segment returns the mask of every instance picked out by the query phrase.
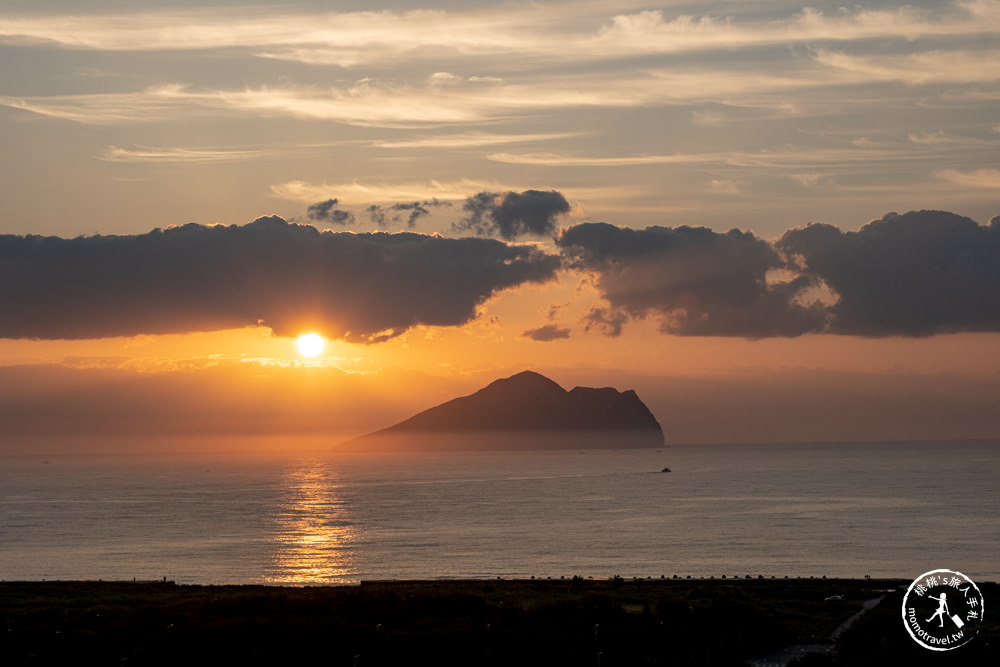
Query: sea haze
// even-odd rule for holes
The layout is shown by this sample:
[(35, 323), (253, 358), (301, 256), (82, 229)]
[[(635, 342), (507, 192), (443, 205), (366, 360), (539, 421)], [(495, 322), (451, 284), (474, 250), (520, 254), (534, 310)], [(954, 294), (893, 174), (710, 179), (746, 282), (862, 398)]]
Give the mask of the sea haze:
[(678, 446), (657, 450), (432, 453), (287, 457), (95, 456), (5, 457), (0, 468), (0, 580), (165, 578), (182, 583), (326, 584), (401, 578), (679, 576), (885, 576), (909, 578), (938, 567), (958, 570), (977, 580), (1000, 581), (1000, 494), (996, 493), (995, 473), (1000, 467), (1000, 442), (881, 444)]

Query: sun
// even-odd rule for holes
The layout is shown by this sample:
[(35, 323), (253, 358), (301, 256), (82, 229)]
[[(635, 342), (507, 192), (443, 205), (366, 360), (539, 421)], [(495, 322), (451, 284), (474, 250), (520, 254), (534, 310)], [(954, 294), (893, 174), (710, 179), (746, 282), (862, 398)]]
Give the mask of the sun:
[(309, 333), (300, 336), (297, 340), (297, 346), (301, 355), (308, 357), (315, 357), (322, 353), (325, 345), (325, 341), (323, 337), (316, 333)]

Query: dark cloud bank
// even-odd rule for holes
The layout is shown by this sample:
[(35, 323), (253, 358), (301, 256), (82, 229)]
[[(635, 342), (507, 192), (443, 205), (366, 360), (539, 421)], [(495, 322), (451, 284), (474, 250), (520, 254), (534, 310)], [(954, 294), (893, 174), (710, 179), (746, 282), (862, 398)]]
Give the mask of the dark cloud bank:
[(202, 226), (194, 224), (135, 236), (101, 236), (70, 239), (34, 236), (0, 236), (0, 338), (71, 339), (212, 330), (260, 324), (271, 327), (277, 335), (297, 335), (305, 329), (317, 329), (332, 337), (372, 343), (396, 335), (415, 325), (459, 325), (473, 318), (477, 306), (501, 289), (552, 279), (560, 265), (559, 258), (531, 247), (510, 245), (495, 240), (470, 238), (455, 239), (409, 233), (389, 234), (324, 233), (270, 216), (243, 226)]
[(1000, 331), (1000, 217), (995, 217), (984, 227), (970, 219), (946, 212), (920, 211), (900, 215), (891, 213), (871, 222), (856, 232), (842, 232), (830, 225), (817, 224), (787, 232), (777, 243), (779, 249), (804, 261), (803, 276), (813, 280), (821, 280), (839, 296), (838, 302), (830, 308), (831, 332), (872, 336), (893, 335), (921, 336), (960, 331)]
[[(684, 335), (742, 336), (750, 338), (826, 333), (872, 336), (921, 336), (964, 331), (1000, 331), (1000, 218), (993, 218), (986, 227), (952, 213), (923, 210), (900, 215), (892, 212), (854, 232), (843, 232), (831, 225), (817, 224), (790, 230), (772, 244), (738, 229), (723, 233), (692, 227), (627, 229), (601, 223), (584, 223), (565, 230), (556, 240), (573, 268), (594, 274), (597, 286), (611, 307), (592, 310), (587, 322), (610, 335), (619, 334), (626, 319), (658, 316), (663, 332)], [(831, 294), (829, 300), (817, 298), (819, 289)]]
[(680, 227), (676, 228), (650, 227), (644, 230), (623, 229), (602, 223), (587, 223), (567, 229), (558, 240), (575, 267), (596, 273), (598, 287), (616, 312), (597, 309), (591, 313), (591, 322), (612, 335), (620, 334), (624, 314), (639, 318), (648, 313), (663, 316), (663, 331), (683, 335), (730, 335), (747, 336), (796, 335), (821, 328), (824, 315), (821, 308), (800, 306), (791, 299), (804, 282), (804, 278), (783, 286), (768, 285), (766, 278), (768, 271), (782, 267), (781, 257), (775, 249), (749, 232), (734, 230), (721, 234), (705, 228)]
[[(411, 233), (332, 233), (270, 217), (242, 226), (186, 226), (141, 235), (80, 237), (0, 236), (0, 338), (76, 339), (222, 329), (262, 324), (285, 336), (315, 328), (331, 337), (368, 342), (382, 341), (417, 325), (461, 325), (474, 317), (477, 306), (501, 290), (552, 279), (561, 268), (590, 273), (607, 304), (593, 309), (582, 324), (611, 336), (619, 335), (630, 319), (656, 317), (664, 333), (756, 338), (821, 333), (873, 336), (922, 336), (961, 331), (1000, 331), (1000, 217), (983, 226), (950, 212), (924, 211), (886, 215), (848, 233), (823, 223), (790, 230), (773, 243), (736, 229), (723, 233), (692, 227), (629, 229), (602, 223), (577, 224), (554, 237), (563, 257), (532, 247), (479, 238), (448, 238)], [(569, 207), (558, 192), (529, 191), (500, 195), (481, 193), (466, 202), (484, 228), (506, 238), (524, 233), (555, 233), (554, 219)], [(523, 333), (537, 342), (569, 338), (570, 330), (552, 323)], [(310, 208), (311, 215), (330, 217), (338, 202), (330, 200)], [(418, 208), (400, 208), (409, 216)]]

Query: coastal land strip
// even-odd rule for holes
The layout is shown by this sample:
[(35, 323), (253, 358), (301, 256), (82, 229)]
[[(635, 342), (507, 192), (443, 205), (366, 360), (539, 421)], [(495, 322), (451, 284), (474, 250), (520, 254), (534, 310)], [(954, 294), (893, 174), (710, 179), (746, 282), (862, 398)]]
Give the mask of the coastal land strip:
[[(713, 579), (611, 577), (599, 580), (579, 578), (508, 580), (375, 581), (343, 586), (177, 585), (171, 582), (0, 582), (0, 664), (7, 665), (364, 665), (673, 665), (905, 665), (1000, 664), (1000, 624), (986, 616), (975, 641), (945, 654), (920, 648), (906, 633), (899, 614), (907, 579), (761, 578), (748, 575)], [(979, 583), (985, 599), (1000, 600), (1000, 583)]]

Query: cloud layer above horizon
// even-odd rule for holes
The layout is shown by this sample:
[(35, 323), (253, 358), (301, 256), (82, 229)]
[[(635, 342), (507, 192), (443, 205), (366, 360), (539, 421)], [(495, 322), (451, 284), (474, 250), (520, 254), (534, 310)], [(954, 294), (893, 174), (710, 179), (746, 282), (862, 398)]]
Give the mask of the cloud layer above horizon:
[[(271, 216), (240, 226), (189, 225), (137, 235), (75, 238), (0, 235), (0, 338), (77, 339), (216, 330), (261, 325), (284, 337), (315, 329), (334, 339), (371, 343), (388, 340), (416, 326), (460, 326), (477, 318), (477, 308), (502, 291), (553, 281), (562, 271), (588, 275), (604, 301), (591, 307), (582, 324), (611, 336), (619, 335), (630, 320), (654, 318), (664, 334), (689, 336), (786, 337), (814, 333), (869, 336), (922, 336), (965, 331), (1000, 331), (1000, 216), (985, 225), (942, 210), (887, 214), (851, 232), (821, 223), (790, 230), (771, 242), (736, 228), (722, 234), (703, 227), (651, 227), (639, 230), (590, 221), (566, 227), (554, 237), (555, 248), (479, 238), (453, 238), (415, 233), (357, 233), (324, 231)], [(551, 230), (552, 218), (566, 203), (559, 193), (532, 192), (514, 207), (539, 199), (543, 213), (538, 231)], [(556, 344), (572, 334), (565, 322), (553, 321), (524, 333), (527, 339)], [(502, 209), (504, 199), (491, 194), (484, 216)], [(313, 210), (327, 215), (336, 201)]]
[(195, 224), (140, 235), (80, 237), (0, 236), (0, 338), (75, 339), (202, 331), (262, 325), (281, 336), (296, 336), (306, 331), (318, 331), (329, 337), (357, 342), (374, 342), (389, 339), (416, 325), (458, 326), (474, 319), (478, 305), (502, 290), (528, 283), (540, 283), (553, 279), (560, 260), (531, 246), (511, 245), (490, 239), (450, 238), (409, 233), (333, 233), (267, 216), (243, 226), (203, 226)]
[(757, 338), (822, 333), (874, 336), (923, 336), (964, 331), (1000, 331), (1000, 216), (982, 226), (967, 218), (943, 211), (922, 211), (903, 214), (889, 213), (854, 232), (844, 232), (831, 225), (813, 224), (786, 232), (771, 244), (739, 229), (720, 234), (705, 228), (657, 227), (636, 230), (589, 222), (565, 230), (557, 240), (574, 267), (595, 274), (596, 285), (612, 308), (592, 311), (592, 319), (616, 336), (627, 319), (657, 317), (663, 333)]

